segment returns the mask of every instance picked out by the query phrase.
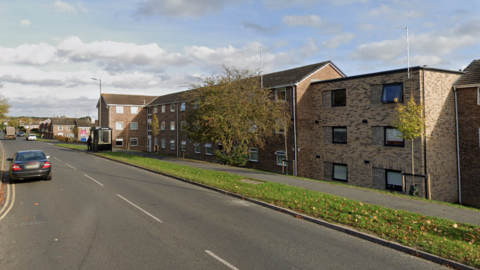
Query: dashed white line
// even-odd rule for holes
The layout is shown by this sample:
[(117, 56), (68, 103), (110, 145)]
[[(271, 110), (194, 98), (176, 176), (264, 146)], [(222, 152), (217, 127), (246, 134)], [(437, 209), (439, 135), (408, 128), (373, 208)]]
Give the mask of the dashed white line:
[(216, 259), (221, 262), (225, 265), (231, 269), (235, 270), (239, 270), (239, 269), (235, 267), (226, 261), (216, 255), (212, 252), (208, 250), (205, 250), (205, 252)]
[(53, 158), (61, 162), (61, 160), (55, 157)]
[(162, 221), (148, 212), (144, 210), (138, 206), (131, 202), (125, 198), (118, 194), (116, 195), (130, 204), (146, 214), (155, 220), (161, 223), (163, 223)]
[(75, 170), (78, 170), (72, 166), (68, 164), (66, 164), (67, 166)]
[(102, 186), (104, 186), (104, 185), (91, 177), (85, 174), (83, 175), (85, 176), (98, 184)]

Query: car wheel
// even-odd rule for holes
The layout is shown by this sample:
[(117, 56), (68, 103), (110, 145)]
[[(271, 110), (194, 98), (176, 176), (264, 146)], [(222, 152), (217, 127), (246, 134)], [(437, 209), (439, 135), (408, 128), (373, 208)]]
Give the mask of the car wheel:
[(52, 174), (48, 175), (50, 176), (45, 177), (44, 181), (45, 180), (48, 181), (52, 180)]

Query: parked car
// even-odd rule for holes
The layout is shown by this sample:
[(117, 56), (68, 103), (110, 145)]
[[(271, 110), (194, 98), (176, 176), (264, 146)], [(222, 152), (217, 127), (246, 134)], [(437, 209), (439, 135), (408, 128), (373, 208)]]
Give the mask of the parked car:
[(17, 136), (21, 137), (25, 136), (25, 132), (21, 131), (20, 130), (17, 134)]
[(26, 136), (26, 140), (30, 141), (31, 140), (35, 140), (36, 142), (37, 136), (34, 134), (28, 134), (30, 135)]
[(10, 161), (9, 171), (10, 179), (13, 180), (17, 180), (32, 179), (37, 178), (45, 180), (52, 180), (52, 168), (51, 164), (48, 160), (49, 156), (47, 156), (40, 150), (28, 150), (26, 151), (20, 151), (16, 152), (12, 158), (7, 158), (7, 161)]

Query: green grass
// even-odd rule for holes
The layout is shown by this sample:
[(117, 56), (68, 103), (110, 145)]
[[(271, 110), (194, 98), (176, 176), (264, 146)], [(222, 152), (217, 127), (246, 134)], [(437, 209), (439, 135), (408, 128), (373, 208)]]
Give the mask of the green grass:
[(55, 145), (64, 147), (69, 148), (83, 150), (87, 150), (87, 145), (83, 144), (55, 144)]
[(319, 192), (272, 182), (264, 182), (257, 185), (241, 182), (245, 177), (222, 172), (218, 172), (184, 166), (129, 154), (116, 152), (118, 153), (101, 153), (100, 155), (189, 180), (201, 183), (272, 204), (314, 217), (351, 227), (377, 236), (388, 240), (392, 240), (442, 257), (460, 262), (464, 264), (480, 268), (480, 227), (439, 218), (422, 215), (406, 211), (395, 210), (375, 205), (366, 204), (353, 200)]

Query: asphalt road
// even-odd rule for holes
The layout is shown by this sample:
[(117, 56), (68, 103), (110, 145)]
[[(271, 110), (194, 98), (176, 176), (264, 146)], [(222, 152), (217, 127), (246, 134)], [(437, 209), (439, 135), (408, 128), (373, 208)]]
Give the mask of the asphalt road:
[(0, 214), (0, 269), (222, 269), (436, 269), (443, 269), (439, 265), (332, 230), (247, 202), (166, 177), (89, 155), (60, 148), (44, 142), (31, 142), (23, 140), (9, 141), (1, 140), (7, 158), (19, 150), (40, 149), (49, 155), (53, 170), (53, 181), (18, 181), (11, 186), (10, 201), (15, 193), (14, 204), (10, 211), (4, 208)]

